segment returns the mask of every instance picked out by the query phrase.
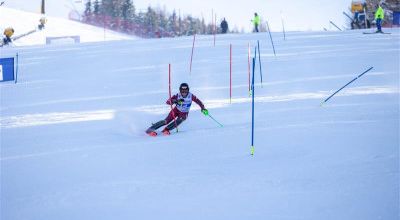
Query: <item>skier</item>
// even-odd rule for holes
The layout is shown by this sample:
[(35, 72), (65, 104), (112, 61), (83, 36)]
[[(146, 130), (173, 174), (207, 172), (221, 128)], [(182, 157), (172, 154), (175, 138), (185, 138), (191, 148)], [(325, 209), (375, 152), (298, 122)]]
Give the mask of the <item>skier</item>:
[(205, 107), (203, 103), (193, 94), (189, 92), (189, 87), (187, 83), (182, 83), (179, 88), (180, 92), (172, 97), (165, 102), (169, 105), (175, 104), (175, 107), (171, 110), (166, 118), (154, 124), (145, 131), (151, 136), (156, 136), (157, 134), (156, 130), (162, 126), (167, 125), (161, 132), (165, 135), (170, 135), (170, 130), (181, 124), (185, 120), (187, 119), (192, 102), (193, 101), (199, 105), (202, 113), (206, 116), (208, 116), (208, 111)]
[(224, 17), (223, 20), (220, 25), (221, 29), (222, 29), (222, 33), (224, 34), (227, 33), (228, 29), (228, 24), (226, 20), (225, 19)]
[(255, 28), (255, 32), (259, 32), (259, 31), (258, 27), (260, 23), (260, 18), (257, 13), (254, 13), (254, 19), (250, 21), (254, 22), (253, 23)]
[(14, 34), (14, 29), (10, 27), (9, 27), (5, 29), (3, 33), (6, 36), (3, 39), (3, 45), (7, 45), (12, 42), (11, 36)]
[(377, 29), (376, 33), (383, 33), (381, 29), (381, 25), (384, 18), (384, 11), (380, 5), (379, 3), (377, 6), (377, 9), (375, 13), (375, 19), (376, 21)]

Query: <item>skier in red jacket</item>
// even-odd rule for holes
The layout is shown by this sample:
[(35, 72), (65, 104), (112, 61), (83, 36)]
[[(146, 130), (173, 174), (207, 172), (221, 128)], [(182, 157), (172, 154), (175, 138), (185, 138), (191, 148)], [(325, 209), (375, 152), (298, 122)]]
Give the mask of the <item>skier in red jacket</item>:
[(172, 97), (165, 102), (169, 105), (175, 104), (175, 106), (169, 113), (167, 117), (163, 120), (159, 121), (146, 130), (145, 132), (151, 136), (156, 136), (157, 134), (156, 130), (162, 126), (167, 125), (161, 132), (165, 135), (169, 135), (171, 130), (180, 125), (183, 121), (187, 119), (192, 102), (193, 101), (199, 105), (202, 113), (206, 116), (208, 116), (208, 111), (205, 107), (203, 103), (193, 94), (189, 92), (189, 87), (187, 83), (182, 83), (179, 88), (180, 92)]

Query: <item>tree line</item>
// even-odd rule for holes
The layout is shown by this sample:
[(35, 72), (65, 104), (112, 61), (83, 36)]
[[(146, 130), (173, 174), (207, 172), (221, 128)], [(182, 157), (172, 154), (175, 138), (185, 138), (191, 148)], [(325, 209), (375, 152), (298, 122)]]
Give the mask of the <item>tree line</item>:
[(219, 26), (214, 24), (206, 24), (203, 17), (202, 19), (196, 18), (190, 15), (181, 16), (179, 12), (178, 16), (175, 9), (172, 13), (165, 12), (167, 10), (155, 9), (149, 6), (146, 11), (141, 11), (137, 12), (132, 0), (88, 0), (85, 6), (85, 10), (82, 17), (82, 22), (124, 33), (139, 36), (145, 38), (154, 38), (165, 37), (186, 36), (196, 34), (214, 34), (214, 32), (218, 33), (221, 31)]

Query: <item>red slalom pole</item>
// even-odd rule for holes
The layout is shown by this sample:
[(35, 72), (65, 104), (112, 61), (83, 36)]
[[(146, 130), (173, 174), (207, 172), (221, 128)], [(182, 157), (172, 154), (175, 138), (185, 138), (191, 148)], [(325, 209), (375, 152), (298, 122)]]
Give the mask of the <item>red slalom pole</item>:
[(215, 17), (214, 28), (214, 46), (215, 48), (216, 34), (216, 13), (215, 15), (214, 19)]
[(169, 64), (169, 99), (171, 103), (170, 105), (172, 114), (173, 115), (176, 131), (177, 132), (178, 132), (178, 128), (175, 117), (173, 110), (172, 103), (171, 87), (171, 64)]
[(248, 88), (249, 90), (248, 89), (249, 93), (251, 89), (250, 86), (250, 52), (251, 54), (250, 49), (250, 43), (248, 43)]
[(230, 44), (230, 103), (232, 103), (232, 44)]
[(191, 55), (190, 64), (190, 72), (191, 74), (192, 66), (192, 61), (194, 49), (195, 39), (196, 34), (192, 35), (195, 36), (193, 38), (193, 42)]

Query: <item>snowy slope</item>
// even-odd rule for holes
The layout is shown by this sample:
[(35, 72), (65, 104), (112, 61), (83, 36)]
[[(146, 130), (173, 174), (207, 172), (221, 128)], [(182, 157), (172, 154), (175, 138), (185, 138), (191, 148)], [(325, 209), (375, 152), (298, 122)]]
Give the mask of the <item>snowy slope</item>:
[[(97, 27), (80, 23), (78, 22), (56, 17), (50, 17), (46, 16), (47, 22), (44, 30), (40, 31), (19, 39), (14, 42), (14, 45), (19, 46), (46, 44), (46, 37), (76, 36), (80, 36), (80, 42), (92, 42), (101, 41), (136, 39), (136, 37), (122, 34), (107, 30)], [(0, 30), (3, 30), (8, 27), (14, 27), (15, 32), (13, 37), (26, 33), (37, 28), (39, 24), (39, 19), (43, 16), (40, 14), (31, 13), (0, 6)]]
[[(2, 58), (19, 53), (19, 82), (1, 84), (1, 220), (42, 219), (238, 219), (371, 220), (382, 219), (393, 220), (399, 218), (399, 83), (400, 29), (386, 29), (391, 35), (364, 35), (358, 31), (336, 32), (289, 32), (285, 42), (279, 33), (273, 33), (277, 54), (275, 58), (267, 34), (218, 35), (215, 48), (211, 36), (197, 36), (191, 74), (189, 68), (192, 38), (159, 39), (94, 43), (84, 44), (0, 49)], [(164, 118), (170, 107), (164, 104), (168, 96), (168, 63), (172, 64), (172, 88), (175, 93), (180, 82), (188, 82), (192, 91), (203, 101), (213, 117), (225, 125), (221, 128), (209, 118), (202, 115), (194, 103), (188, 119), (179, 127), (179, 133), (153, 138), (145, 135), (144, 130), (154, 122)], [(251, 101), (248, 95), (247, 46), (250, 42), (252, 57), (257, 40), (260, 40), (263, 81), (261, 86), (258, 65), (255, 74), (255, 155), (250, 157)], [(321, 101), (372, 65), (372, 70), (347, 87), (321, 107)], [(232, 104), (229, 99), (229, 43), (233, 48)]]

